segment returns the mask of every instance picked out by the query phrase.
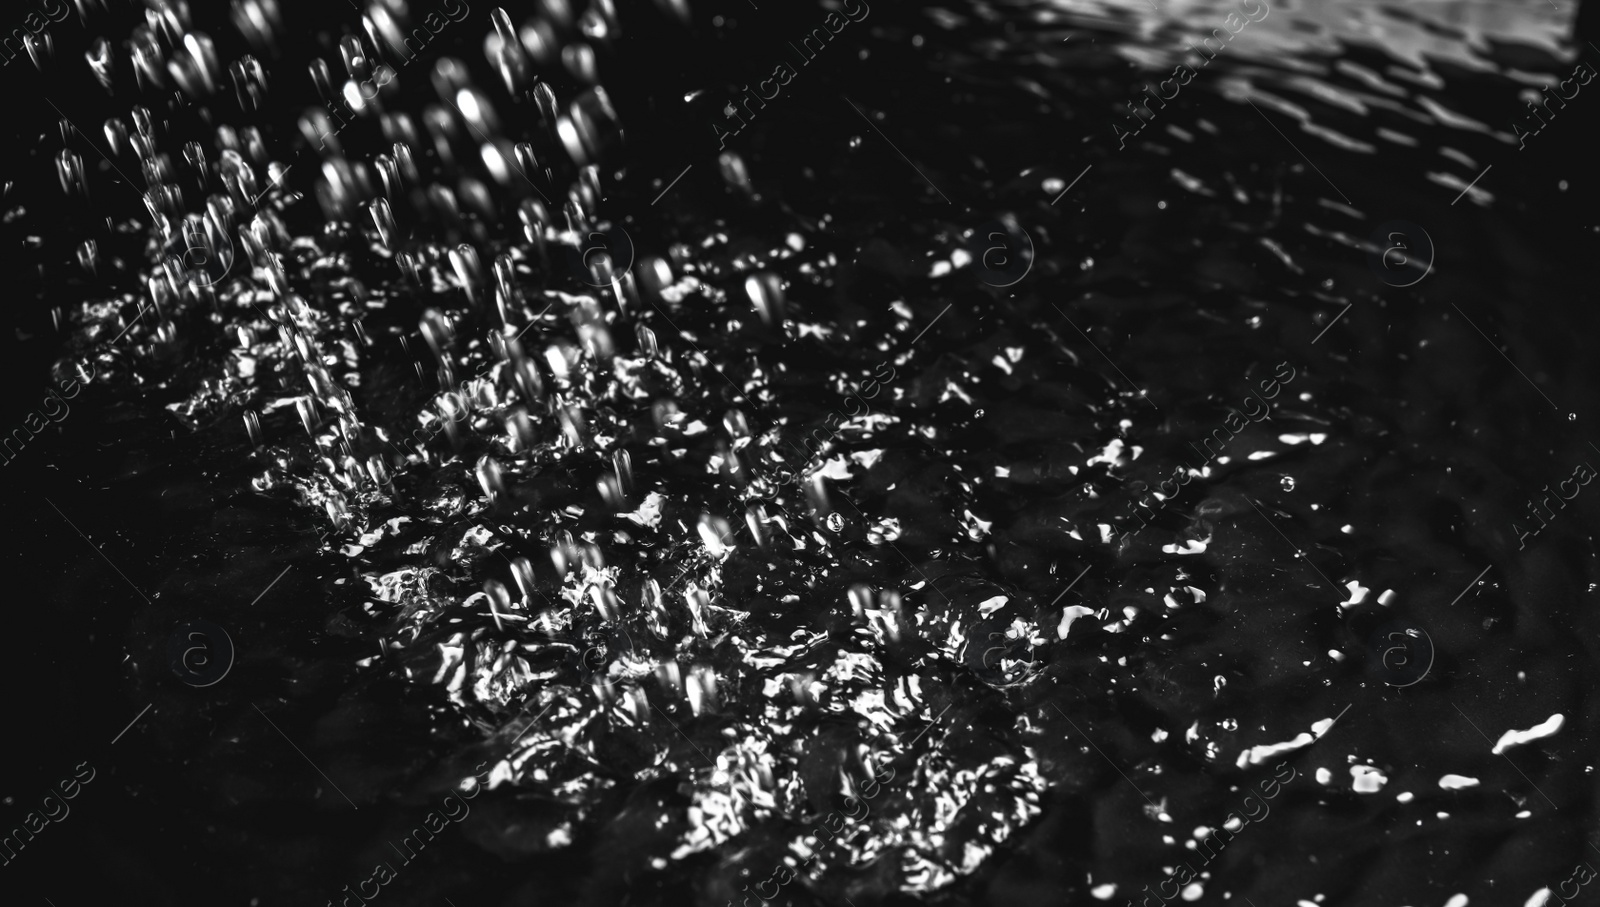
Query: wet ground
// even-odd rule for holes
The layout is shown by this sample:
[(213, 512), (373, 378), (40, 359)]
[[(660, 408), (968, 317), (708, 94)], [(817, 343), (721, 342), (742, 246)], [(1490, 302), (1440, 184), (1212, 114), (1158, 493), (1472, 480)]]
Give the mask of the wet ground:
[[(14, 585), (13, 734), (0, 825), (38, 829), (1, 869), (6, 887), (63, 907), (114, 891), (138, 903), (651, 904), (1127, 903), (1515, 904), (1576, 895), (1593, 847), (1594, 546), (1590, 259), (1597, 230), (1585, 84), (1598, 51), (1572, 38), (1576, 11), (1551, 5), (1050, 3), (945, 5), (535, 4), (506, 12), (466, 4), (321, 6), (142, 7), (114, 2), (51, 24), (43, 74), (23, 54), (0, 72), (18, 99), (4, 226), (15, 260), (9, 425), (25, 429), (5, 468)], [(111, 91), (94, 77), (97, 37), (108, 39)]]

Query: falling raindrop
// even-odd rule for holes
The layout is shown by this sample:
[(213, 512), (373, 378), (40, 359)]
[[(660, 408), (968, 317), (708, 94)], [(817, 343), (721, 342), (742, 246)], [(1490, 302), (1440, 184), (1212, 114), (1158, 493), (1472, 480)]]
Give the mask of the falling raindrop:
[(698, 532), (709, 553), (712, 557), (720, 560), (725, 557), (730, 549), (729, 545), (731, 530), (726, 520), (712, 515), (702, 514), (698, 524)]
[(850, 587), (848, 595), (853, 615), (858, 618), (863, 617), (868, 609), (873, 607), (875, 600), (871, 588), (864, 584), (857, 584)]
[(765, 273), (750, 276), (745, 281), (744, 290), (754, 309), (768, 326), (782, 322), (784, 311), (784, 293), (781, 282), (776, 275)]
[(505, 487), (502, 468), (495, 459), (485, 456), (480, 459), (476, 467), (476, 473), (479, 483), (492, 503), (497, 503), (502, 500), (505, 494)]

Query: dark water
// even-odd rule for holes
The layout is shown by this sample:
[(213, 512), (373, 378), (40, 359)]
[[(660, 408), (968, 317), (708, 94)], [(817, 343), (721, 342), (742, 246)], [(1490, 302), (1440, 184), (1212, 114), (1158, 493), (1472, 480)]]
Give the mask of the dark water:
[[(1576, 10), (1548, 5), (877, 4), (610, 4), (506, 7), (527, 51), (494, 65), (492, 7), (442, 5), (379, 96), (385, 114), (318, 123), (317, 58), (336, 89), (369, 76), (358, 10), (340, 5), (139, 6), (115, 1), (49, 26), (54, 59), (5, 67), (16, 107), (5, 224), (14, 252), (12, 427), (55, 418), (6, 465), (13, 559), (12, 743), (3, 817), (14, 828), (85, 761), (95, 776), (1, 873), (20, 902), (319, 904), (361, 891), (390, 904), (991, 903), (1520, 904), (1567, 881), (1592, 849), (1592, 500), (1591, 261), (1596, 228), (1587, 94), (1552, 104), (1536, 136), (1518, 92), (1560, 82), (1600, 52), (1573, 38)], [(385, 41), (384, 9), (425, 29), (433, 6), (363, 7)], [(220, 213), (208, 240), (171, 223), (211, 200)], [(116, 60), (108, 92), (83, 57), (102, 36)], [(221, 675), (183, 645), (194, 619)], [(217, 63), (191, 62), (185, 34), (213, 41)], [(43, 397), (82, 371), (67, 414)], [(1560, 727), (1495, 754), (1502, 733)], [(163, 77), (135, 74), (130, 37)]]

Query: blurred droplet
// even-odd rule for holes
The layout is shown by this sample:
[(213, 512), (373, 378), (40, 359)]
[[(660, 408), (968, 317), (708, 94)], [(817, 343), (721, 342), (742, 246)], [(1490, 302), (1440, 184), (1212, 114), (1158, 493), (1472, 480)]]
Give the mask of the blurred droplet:
[(717, 684), (716, 672), (710, 666), (698, 665), (691, 669), (685, 691), (692, 711), (696, 716), (716, 711), (718, 707)]
[(69, 196), (79, 195), (86, 199), (89, 199), (89, 189), (81, 157), (72, 151), (64, 149), (56, 156), (56, 170), (63, 192)]
[(489, 601), (491, 612), (496, 624), (497, 628), (503, 630), (501, 619), (502, 614), (511, 612), (511, 600), (509, 592), (505, 585), (497, 580), (491, 579), (484, 583), (484, 592)]
[(53, 58), (54, 50), (53, 39), (47, 30), (38, 34), (26, 34), (23, 38), (23, 46), (31, 61), (40, 72), (44, 72), (47, 66)]
[(496, 503), (503, 499), (505, 492), (502, 468), (498, 462), (492, 458), (485, 456), (480, 459), (475, 470), (479, 483), (492, 503)]
[(85, 55), (91, 71), (98, 83), (109, 92), (114, 90), (115, 53), (112, 44), (103, 37), (97, 37), (92, 43)]
[(785, 298), (781, 280), (774, 274), (764, 272), (747, 277), (744, 286), (745, 292), (753, 308), (767, 325), (780, 324), (783, 319)]
[(718, 158), (720, 172), (727, 186), (740, 196), (748, 198), (753, 196), (754, 189), (746, 166), (741, 156), (731, 151), (724, 151)]
[(658, 639), (667, 640), (670, 630), (670, 624), (662, 589), (655, 579), (647, 579), (641, 589), (641, 610), (645, 615), (647, 627)]
[(89, 238), (81, 243), (77, 251), (77, 259), (80, 266), (85, 272), (92, 276), (98, 276), (99, 254), (99, 247), (97, 241)]
[(570, 532), (562, 531), (557, 537), (550, 549), (550, 555), (557, 574), (564, 578), (580, 556), (575, 542)]
[(639, 353), (642, 358), (653, 359), (659, 354), (655, 334), (648, 326), (636, 323), (635, 330)]
[(522, 594), (524, 603), (530, 604), (536, 592), (535, 580), (531, 562), (526, 557), (519, 557), (511, 562), (511, 566), (513, 577)]
[(764, 508), (760, 505), (751, 505), (746, 512), (746, 523), (757, 546), (763, 549), (769, 548), (770, 536), (767, 527), (768, 518)]
[(619, 489), (623, 495), (631, 494), (633, 489), (633, 475), (632, 460), (628, 451), (624, 449), (618, 449), (612, 455), (613, 470), (619, 482)]
[(863, 584), (857, 584), (850, 587), (848, 595), (853, 615), (858, 618), (863, 617), (868, 609), (873, 607), (875, 603), (871, 588)]
[(731, 530), (726, 520), (712, 515), (702, 514), (698, 524), (698, 533), (712, 557), (719, 560), (725, 557), (730, 549)]

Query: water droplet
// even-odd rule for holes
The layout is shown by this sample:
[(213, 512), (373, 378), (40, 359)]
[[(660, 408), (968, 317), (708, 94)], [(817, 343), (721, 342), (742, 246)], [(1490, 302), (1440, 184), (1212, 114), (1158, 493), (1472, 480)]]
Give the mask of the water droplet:
[(728, 150), (719, 155), (718, 161), (721, 174), (728, 187), (745, 196), (753, 195), (753, 187), (747, 166), (741, 156)]
[(64, 192), (68, 195), (80, 194), (85, 198), (89, 198), (89, 191), (81, 157), (72, 151), (63, 149), (58, 155), (56, 160), (57, 174)]
[(563, 530), (555, 539), (550, 549), (550, 555), (554, 566), (559, 576), (565, 578), (569, 570), (579, 558), (578, 548), (570, 532)]
[(758, 504), (747, 507), (746, 516), (746, 524), (758, 547), (767, 548), (769, 541), (769, 536), (766, 523), (768, 519), (764, 507)]
[(708, 666), (695, 666), (690, 671), (686, 691), (692, 711), (696, 715), (715, 710), (717, 706), (717, 678), (714, 669)]
[(485, 594), (489, 600), (490, 610), (498, 628), (503, 628), (501, 621), (501, 615), (511, 610), (510, 594), (506, 586), (498, 580), (491, 579), (486, 581), (483, 588)]
[(96, 80), (108, 91), (113, 88), (113, 75), (115, 68), (115, 56), (113, 47), (109, 41), (103, 37), (98, 37), (92, 44), (89, 50), (85, 52), (85, 57)]
[(664, 693), (675, 698), (682, 690), (681, 673), (677, 660), (672, 660), (658, 663), (655, 670), (657, 680)]
[(772, 325), (782, 322), (785, 298), (782, 282), (777, 276), (769, 273), (750, 275), (745, 281), (744, 289), (753, 307), (765, 324)]
[(727, 554), (731, 540), (731, 530), (727, 521), (719, 517), (703, 514), (700, 518), (698, 526), (698, 532), (707, 549), (714, 558), (721, 559)]
[(92, 276), (96, 275), (98, 271), (99, 255), (99, 249), (97, 241), (93, 239), (83, 240), (78, 250), (78, 263), (86, 272)]
[(480, 459), (476, 467), (476, 474), (480, 484), (491, 502), (496, 502), (504, 496), (505, 488), (501, 466), (495, 459), (485, 456)]
[(709, 636), (710, 628), (706, 621), (707, 612), (710, 606), (710, 596), (706, 591), (692, 586), (684, 592), (684, 599), (690, 615), (691, 623), (691, 628), (695, 635), (701, 638)]
[(855, 584), (848, 589), (848, 597), (852, 607), (853, 614), (858, 618), (864, 616), (866, 610), (874, 605), (873, 597), (871, 588), (864, 584)]
[(380, 198), (373, 202), (369, 210), (379, 236), (380, 243), (387, 249), (393, 250), (394, 246), (393, 242), (398, 230), (389, 202), (384, 198)]
[(1281, 477), (1280, 484), (1281, 488), (1286, 492), (1292, 492), (1295, 488), (1296, 483), (1293, 477), (1287, 476)]
[(845, 526), (845, 521), (841, 514), (835, 512), (828, 515), (825, 521), (827, 528), (831, 531), (837, 533), (842, 531)]
[(616, 595), (610, 581), (604, 581), (598, 585), (591, 587), (591, 597), (598, 611), (605, 620), (615, 622), (620, 615), (620, 601)]
[(627, 510), (626, 501), (621, 489), (621, 483), (617, 476), (612, 474), (602, 474), (596, 481), (597, 489), (606, 505), (614, 512), (621, 512)]
[(25, 35), (23, 45), (31, 60), (39, 71), (44, 72), (47, 63), (53, 55), (53, 39), (49, 32), (43, 32), (37, 35)]
[(296, 408), (307, 434), (314, 436), (318, 421), (316, 415), (315, 405), (312, 399), (308, 397), (301, 397), (296, 400)]

